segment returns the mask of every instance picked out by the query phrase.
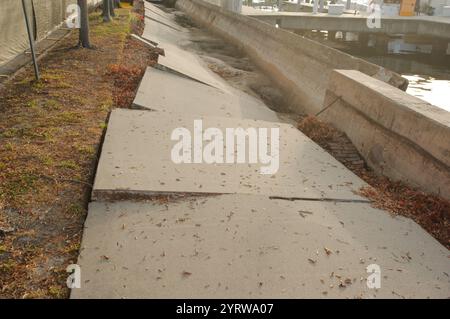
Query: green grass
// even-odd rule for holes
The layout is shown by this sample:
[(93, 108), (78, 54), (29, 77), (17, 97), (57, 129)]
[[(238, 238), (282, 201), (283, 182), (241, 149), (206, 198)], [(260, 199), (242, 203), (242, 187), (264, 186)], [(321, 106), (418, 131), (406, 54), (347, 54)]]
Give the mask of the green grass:
[(131, 17), (130, 10), (124, 9), (116, 9), (116, 17), (112, 17), (112, 21), (108, 22), (103, 22), (103, 19), (101, 15), (91, 15), (90, 18), (93, 23), (99, 23), (91, 29), (91, 35), (94, 37), (99, 36), (103, 36), (112, 35), (119, 36), (124, 39), (131, 31), (130, 20), (131, 22)]
[(76, 163), (72, 160), (64, 160), (58, 163), (60, 164), (56, 165), (59, 167), (68, 169), (75, 170), (79, 169), (79, 167), (77, 163)]

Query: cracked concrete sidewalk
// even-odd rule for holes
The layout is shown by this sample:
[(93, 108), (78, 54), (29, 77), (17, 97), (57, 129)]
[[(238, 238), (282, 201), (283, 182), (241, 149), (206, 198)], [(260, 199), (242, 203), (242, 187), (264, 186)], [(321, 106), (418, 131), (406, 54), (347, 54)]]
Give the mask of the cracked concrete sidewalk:
[[(384, 211), (372, 208), (367, 200), (356, 193), (365, 183), (294, 127), (284, 123), (260, 101), (239, 92), (209, 70), (195, 54), (184, 50), (176, 43), (189, 40), (188, 32), (175, 24), (174, 16), (146, 2), (146, 27), (144, 38), (159, 43), (171, 60), (162, 59), (160, 69), (148, 69), (140, 87), (134, 105), (145, 110), (114, 110), (111, 115), (100, 159), (78, 262), (81, 268), (81, 288), (72, 290), (71, 298), (381, 298), (448, 298), (450, 294), (448, 250), (410, 219), (392, 216)], [(277, 174), (270, 176), (258, 174), (259, 165), (239, 164), (174, 164), (170, 158), (172, 130), (178, 127), (192, 128), (193, 119), (202, 119), (205, 127), (275, 127), (280, 129), (280, 167)], [(366, 266), (377, 263), (381, 269), (381, 289), (368, 289)], [(170, 92), (171, 86), (179, 89)]]

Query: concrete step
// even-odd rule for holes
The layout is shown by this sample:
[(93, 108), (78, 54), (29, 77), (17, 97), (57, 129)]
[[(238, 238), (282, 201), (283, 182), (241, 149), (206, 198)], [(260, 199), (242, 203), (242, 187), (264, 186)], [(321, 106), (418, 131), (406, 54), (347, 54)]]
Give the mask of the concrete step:
[[(164, 203), (155, 202), (121, 202), (111, 203), (97, 202), (90, 205), (78, 263), (81, 267), (81, 288), (72, 290), (71, 298), (333, 298), (446, 298), (450, 295), (448, 271), (450, 264), (447, 250), (410, 219), (395, 217), (363, 203), (348, 203), (274, 200), (263, 196), (233, 194), (192, 198)], [(381, 289), (368, 289), (366, 266), (376, 264), (380, 266)]]
[[(219, 117), (206, 117), (184, 114), (165, 114), (158, 112), (118, 109), (112, 111), (98, 167), (92, 194), (94, 200), (119, 197), (148, 196), (169, 193), (228, 193), (261, 194), (271, 196), (295, 197), (322, 199), (366, 200), (354, 193), (366, 184), (292, 125), (271, 122)], [(279, 169), (271, 175), (261, 174), (261, 167), (270, 166), (259, 162), (249, 165), (247, 155), (245, 163), (211, 164), (203, 163), (175, 164), (171, 156), (173, 146), (179, 142), (171, 140), (171, 133), (178, 128), (186, 128), (194, 141), (194, 123), (196, 119), (203, 119), (203, 130), (214, 128), (220, 129), (224, 137), (226, 128), (242, 128), (269, 129), (279, 128), (279, 161), (273, 160), (273, 168), (278, 163)], [(226, 143), (224, 143), (222, 154), (226, 154)]]
[(170, 44), (174, 45), (186, 42), (188, 39), (188, 34), (186, 30), (179, 26), (173, 21), (171, 23), (150, 11), (151, 10), (146, 9), (145, 14), (145, 25), (142, 36), (144, 38), (151, 41), (156, 42), (162, 47), (165, 45)]
[(270, 121), (279, 121), (276, 113), (272, 111), (262, 102), (251, 96), (237, 90), (234, 94), (226, 93), (221, 90), (173, 73), (149, 67), (146, 71), (140, 85), (134, 101), (134, 107), (170, 113), (176, 113), (206, 116), (216, 116), (240, 118), (258, 119)]

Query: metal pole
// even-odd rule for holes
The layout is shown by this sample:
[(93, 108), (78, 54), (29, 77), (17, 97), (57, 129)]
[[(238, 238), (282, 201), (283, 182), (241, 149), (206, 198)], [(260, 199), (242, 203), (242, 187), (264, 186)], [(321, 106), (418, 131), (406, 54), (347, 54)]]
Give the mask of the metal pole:
[(33, 62), (36, 80), (40, 80), (40, 76), (35, 53), (34, 41), (33, 37), (31, 33), (29, 21), (27, 13), (25, 4), (25, 0), (22, 0), (22, 4), (27, 30), (30, 46)]

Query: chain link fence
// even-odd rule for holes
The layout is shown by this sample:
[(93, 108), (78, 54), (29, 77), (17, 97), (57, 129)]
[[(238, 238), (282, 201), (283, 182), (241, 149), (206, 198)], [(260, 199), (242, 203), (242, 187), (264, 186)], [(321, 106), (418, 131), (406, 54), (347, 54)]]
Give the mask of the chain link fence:
[[(27, 33), (22, 6), (22, 1), (18, 0), (0, 0), (0, 66), (7, 62), (16, 56), (29, 48)], [(65, 11), (68, 5), (77, 3), (77, 0), (26, 0), (26, 9), (29, 17), (34, 39), (38, 41), (43, 39), (60, 26), (69, 14)], [(89, 5), (95, 5), (102, 0), (88, 0)]]

